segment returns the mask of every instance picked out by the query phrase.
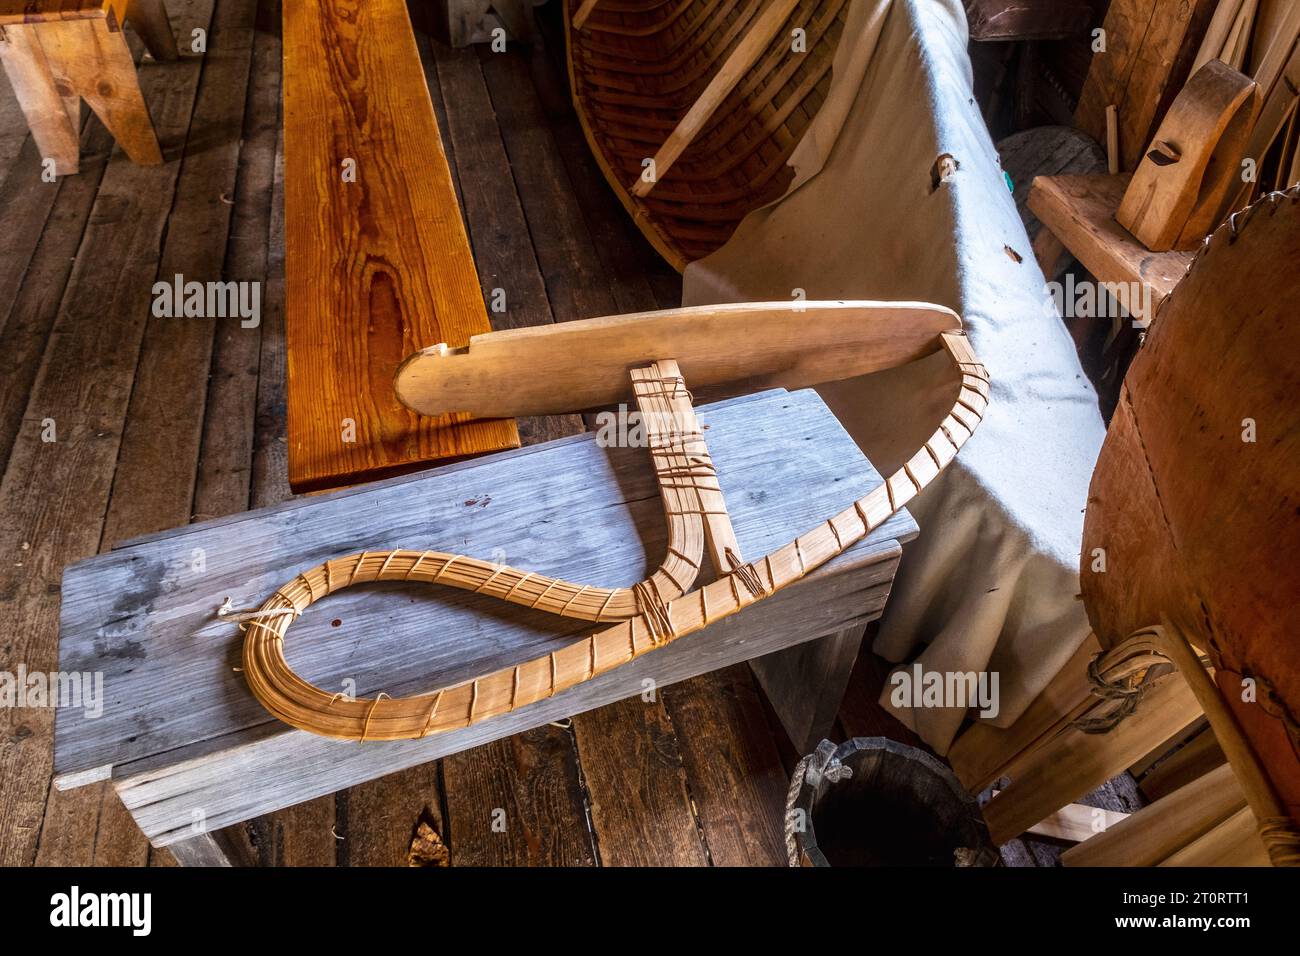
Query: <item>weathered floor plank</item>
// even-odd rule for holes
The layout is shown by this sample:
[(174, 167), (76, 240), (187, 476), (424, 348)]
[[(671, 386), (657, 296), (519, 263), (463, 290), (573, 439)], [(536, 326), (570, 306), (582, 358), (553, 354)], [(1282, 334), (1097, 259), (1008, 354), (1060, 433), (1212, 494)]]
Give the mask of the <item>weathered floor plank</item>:
[[(198, 452), (196, 423), (201, 422), (209, 369), (214, 319), (159, 318), (151, 312), (137, 369), (101, 544), (105, 549), (115, 540), (185, 523), (190, 519)], [(189, 277), (220, 278), (240, 151), (245, 92), (248, 87), (256, 0), (222, 0), (214, 12), (192, 117), (162, 251), (158, 279), (180, 273)], [(142, 865), (148, 858), (148, 844), (109, 786), (102, 784), (80, 790), (50, 792), (50, 808), (66, 808), (84, 822), (81, 827), (46, 826), (42, 833), (54, 833), (56, 840), (42, 838), (36, 862), (42, 865), (65, 865), (95, 862), (102, 844), (106, 854)], [(230, 510), (244, 510), (246, 498)], [(191, 148), (191, 138), (203, 148)]]
[[(58, 584), (65, 563), (96, 553), (100, 539), (163, 234), (181, 164), (173, 157), (161, 167), (136, 167), (116, 150), (101, 183), (55, 323), (0, 489), (0, 554), (23, 554), (23, 561), (0, 564), (0, 631), (12, 637), (0, 651), (5, 669), (53, 670), (57, 665)], [(0, 779), (0, 864), (20, 865), (34, 862), (51, 776), (52, 710), (8, 710), (0, 719), (0, 763), (9, 770)], [(141, 84), (163, 144), (182, 142), (189, 126), (201, 65), (194, 58), (141, 74)], [(213, 0), (177, 0), (170, 13), (182, 32), (211, 23)]]
[(678, 737), (692, 797), (712, 862), (719, 866), (783, 866), (787, 862), (784, 841), (784, 805), (789, 780), (763, 710), (760, 695), (747, 664), (714, 671), (662, 690)]

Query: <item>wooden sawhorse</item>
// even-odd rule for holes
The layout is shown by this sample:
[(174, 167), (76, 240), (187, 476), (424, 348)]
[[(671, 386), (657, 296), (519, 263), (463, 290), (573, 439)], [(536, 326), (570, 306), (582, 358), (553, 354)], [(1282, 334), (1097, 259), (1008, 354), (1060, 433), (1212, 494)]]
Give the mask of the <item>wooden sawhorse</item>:
[(79, 168), (80, 100), (85, 100), (135, 164), (160, 165), (163, 156), (139, 85), (133, 59), (122, 32), (123, 19), (129, 19), (156, 60), (175, 60), (179, 54), (162, 0), (80, 0), (74, 4), (38, 1), (0, 7), (0, 58), (43, 158), (52, 162), (55, 175), (75, 174)]

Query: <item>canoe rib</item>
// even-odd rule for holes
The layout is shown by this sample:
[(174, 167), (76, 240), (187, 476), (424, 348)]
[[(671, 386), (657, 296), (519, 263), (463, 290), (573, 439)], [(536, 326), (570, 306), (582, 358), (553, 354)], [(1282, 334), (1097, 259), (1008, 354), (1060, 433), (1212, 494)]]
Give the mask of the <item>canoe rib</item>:
[(643, 198), (652, 190), (659, 177), (667, 172), (700, 132), (724, 100), (730, 95), (774, 38), (797, 4), (798, 0), (772, 0), (739, 45), (735, 48), (653, 158), (649, 168), (654, 174), (648, 179), (644, 174), (633, 188), (633, 195)]
[[(794, 177), (787, 161), (830, 90), (832, 62), (843, 31), (847, 7), (844, 0), (691, 0), (679, 2), (604, 0), (586, 14), (581, 30), (566, 22), (568, 65), (575, 108), (598, 165), (631, 216), (658, 252), (678, 270), (722, 246), (749, 211), (781, 197)], [(801, 28), (806, 46), (797, 53), (792, 32)], [(581, 0), (567, 0), (572, 12)]]

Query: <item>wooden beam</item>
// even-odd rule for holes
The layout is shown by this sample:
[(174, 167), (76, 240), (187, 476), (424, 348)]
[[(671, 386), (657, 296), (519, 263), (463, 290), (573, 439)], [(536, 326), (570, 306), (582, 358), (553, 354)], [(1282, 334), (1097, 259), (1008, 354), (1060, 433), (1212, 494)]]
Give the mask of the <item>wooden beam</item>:
[(1256, 818), (1249, 807), (1243, 807), (1221, 823), (1159, 864), (1170, 867), (1222, 867), (1269, 866), (1268, 854), (1258, 832)]
[(761, 14), (663, 144), (653, 158), (652, 179), (639, 178), (632, 188), (633, 195), (644, 198), (664, 176), (703, 128), (709, 119), (776, 37), (780, 29), (798, 4), (798, 0), (771, 0), (770, 4)]
[(1202, 713), (1196, 698), (1177, 674), (1164, 676), (1144, 697), (1137, 710), (1107, 733), (1100, 735), (1087, 734), (1075, 727), (1068, 727), (1033, 753), (1013, 774), (1011, 785), (983, 808), (993, 841), (997, 846), (1019, 835), (1066, 804), (1118, 774), (1178, 729), (1196, 719)]
[(473, 336), (467, 349), (436, 347), (412, 355), (398, 370), (395, 385), (398, 398), (410, 409), (429, 416), (461, 411), (482, 418), (548, 414), (617, 404), (630, 397), (626, 371), (656, 357), (676, 359), (697, 398), (709, 387), (729, 385), (732, 392), (773, 387), (800, 388), (896, 366), (936, 351), (940, 332), (960, 328), (960, 319), (945, 307), (917, 303), (815, 302), (714, 305), (600, 318)]
[(1127, 173), (1112, 177), (1105, 175), (1037, 176), (1033, 182), (1028, 203), (1030, 209), (1101, 283), (1119, 283), (1122, 290), (1140, 293), (1124, 303), (1135, 319), (1149, 321), (1185, 274), (1193, 256), (1192, 252), (1175, 251), (1156, 253), (1146, 248), (1115, 220), (1115, 212), (1121, 201), (1128, 182)]
[(362, 5), (334, 0), (304, 0), (283, 5), (285, 162), (292, 175), (285, 177), (289, 452), (290, 484), (298, 491), (348, 484), (411, 469), (429, 462), (516, 446), (515, 425), (506, 421), (468, 421), (464, 416), (425, 420), (401, 406), (392, 393), (392, 374), (410, 352), (442, 341), (461, 346), (490, 327), (405, 4), (400, 0), (373, 0)]
[(1062, 865), (1074, 867), (1101, 866), (1154, 866), (1195, 840), (1244, 807), (1245, 799), (1230, 767), (1224, 764), (1166, 796), (1135, 812), (1086, 842), (1067, 851), (1062, 855)]

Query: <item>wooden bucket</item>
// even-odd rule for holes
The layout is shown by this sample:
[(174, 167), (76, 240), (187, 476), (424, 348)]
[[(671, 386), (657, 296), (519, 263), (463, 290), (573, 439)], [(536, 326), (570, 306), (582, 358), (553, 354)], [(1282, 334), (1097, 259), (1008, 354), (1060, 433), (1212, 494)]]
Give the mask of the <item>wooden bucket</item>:
[(790, 789), (786, 815), (786, 840), (790, 866), (995, 866), (1000, 862), (978, 805), (948, 768), (923, 751), (882, 737), (852, 739), (838, 746), (826, 740), (797, 766)]

